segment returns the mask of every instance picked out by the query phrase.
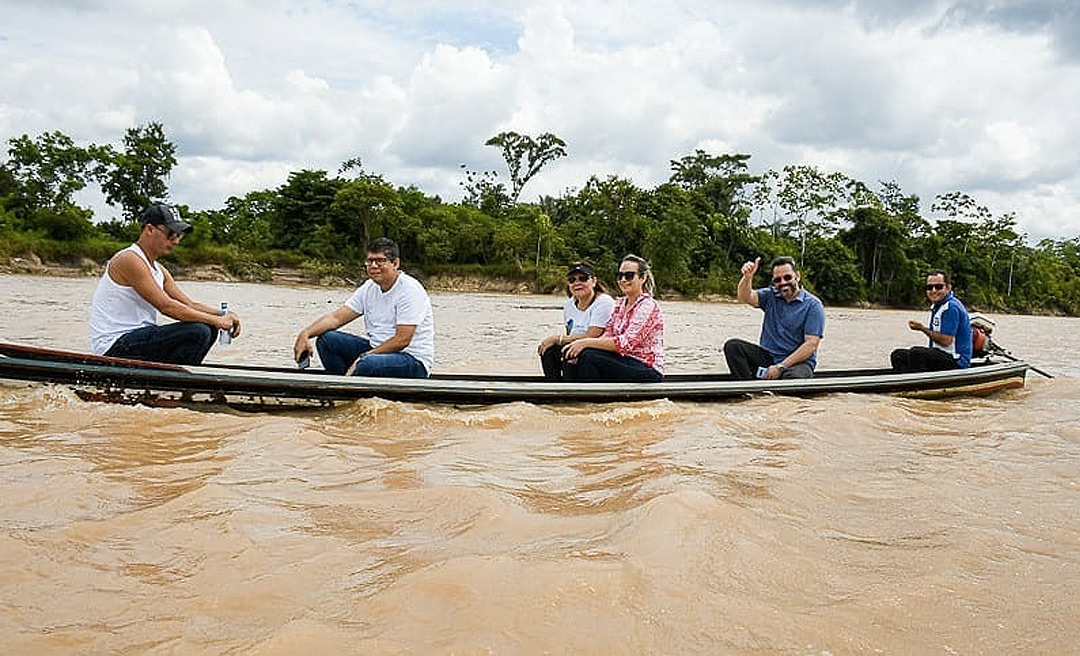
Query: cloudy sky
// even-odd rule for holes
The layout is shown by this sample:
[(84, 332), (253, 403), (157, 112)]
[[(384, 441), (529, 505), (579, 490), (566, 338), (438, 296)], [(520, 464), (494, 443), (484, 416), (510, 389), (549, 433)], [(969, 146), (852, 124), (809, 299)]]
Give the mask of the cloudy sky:
[(997, 215), (1014, 212), (1029, 241), (1080, 236), (1080, 11), (1077, 0), (934, 1), (736, 0), (376, 0), (289, 2), (278, 0), (151, 1), (147, 0), (0, 0), (0, 138), (59, 130), (81, 143), (119, 143), (127, 128), (158, 120), (180, 155), (170, 182), (172, 200), (199, 209), (219, 208), (227, 197), (280, 186), (290, 171), (308, 168), (335, 172), (342, 161), (359, 156), (367, 170), (451, 201), (460, 199), (461, 163), (478, 170), (503, 168), (498, 150), (482, 144), (498, 131), (553, 132), (567, 141), (569, 156), (551, 165), (525, 188), (524, 201), (581, 187), (590, 175), (620, 175), (648, 188), (668, 178), (671, 161), (701, 148), (713, 153), (748, 153), (753, 173), (799, 163), (844, 173), (872, 185), (888, 179), (922, 198), (926, 213), (935, 195), (961, 189)]

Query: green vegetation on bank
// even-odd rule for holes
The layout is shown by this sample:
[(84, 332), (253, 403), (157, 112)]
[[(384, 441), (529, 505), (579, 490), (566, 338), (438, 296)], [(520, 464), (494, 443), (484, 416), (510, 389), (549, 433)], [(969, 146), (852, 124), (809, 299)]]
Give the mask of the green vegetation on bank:
[[(179, 265), (220, 264), (239, 279), (266, 280), (272, 267), (300, 267), (313, 275), (355, 276), (369, 239), (386, 235), (401, 244), (407, 267), (422, 274), (458, 273), (526, 281), (542, 291), (560, 288), (567, 262), (588, 259), (602, 272), (614, 272), (622, 255), (636, 252), (652, 261), (661, 290), (687, 295), (734, 294), (741, 262), (789, 253), (799, 260), (809, 287), (830, 305), (869, 303), (899, 307), (923, 306), (922, 279), (930, 268), (950, 270), (958, 293), (972, 308), (1011, 312), (1057, 312), (1080, 316), (1080, 238), (1029, 243), (1018, 231), (1014, 212), (995, 217), (968, 195), (957, 190), (935, 196), (932, 218), (922, 216), (918, 197), (904, 193), (894, 181), (874, 185), (801, 164), (753, 174), (747, 154), (712, 154), (700, 150), (671, 162), (670, 180), (648, 189), (616, 176), (592, 176), (579, 188), (532, 203), (518, 202), (523, 187), (550, 162), (567, 155), (566, 144), (552, 133), (531, 137), (504, 131), (486, 143), (500, 149), (507, 166), (508, 185), (494, 172), (476, 172), (462, 165), (463, 201), (449, 204), (416, 188), (393, 186), (380, 175), (365, 171), (359, 158), (346, 161), (335, 174), (319, 170), (294, 171), (282, 186), (227, 199), (222, 208), (200, 211), (180, 210), (196, 229), (170, 258)], [(76, 263), (86, 258), (100, 262), (136, 238), (138, 214), (147, 203), (168, 197), (167, 178), (176, 163), (175, 150), (158, 123), (128, 129), (120, 146), (78, 145), (60, 131), (8, 139), (7, 159), (0, 165), (0, 260), (34, 254), (46, 261)], [(120, 217), (97, 223), (89, 210), (73, 203), (74, 194), (94, 182)]]

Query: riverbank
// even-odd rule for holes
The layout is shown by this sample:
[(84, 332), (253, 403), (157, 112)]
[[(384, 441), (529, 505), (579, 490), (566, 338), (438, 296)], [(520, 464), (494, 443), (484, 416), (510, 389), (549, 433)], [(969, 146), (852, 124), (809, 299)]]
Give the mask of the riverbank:
[[(273, 267), (268, 269), (269, 278), (254, 280), (232, 274), (221, 264), (194, 265), (185, 267), (170, 263), (167, 268), (180, 281), (233, 282), (251, 282), (298, 287), (348, 287), (357, 285), (357, 279), (313, 272), (299, 267)], [(477, 275), (442, 274), (424, 275), (417, 274), (429, 291), (469, 293), (502, 293), (528, 295), (536, 293), (530, 282), (493, 278)], [(6, 263), (0, 261), (0, 274), (31, 275), (68, 278), (101, 277), (105, 265), (86, 258), (74, 263), (46, 262), (35, 256), (10, 258)], [(736, 297), (718, 294), (702, 294), (692, 300), (710, 303), (738, 304)], [(661, 300), (690, 300), (684, 295), (669, 292), (657, 295)], [(854, 306), (865, 309), (895, 309), (868, 303), (862, 303)]]
[[(332, 287), (337, 286), (356, 286), (357, 279), (312, 272), (298, 267), (275, 267), (268, 269), (269, 278), (260, 280), (253, 280), (234, 275), (223, 265), (217, 264), (182, 266), (170, 263), (167, 268), (180, 281), (241, 282), (257, 282), (275, 285)], [(526, 282), (491, 278), (474, 275), (458, 275), (436, 274), (420, 276), (428, 290), (470, 293), (504, 293), (533, 294), (532, 286)], [(10, 258), (6, 263), (0, 263), (0, 274), (29, 275), (69, 278), (101, 277), (105, 265), (86, 258), (74, 263), (62, 263), (46, 262), (35, 256)]]
[[(299, 267), (275, 267), (268, 269), (269, 278), (254, 280), (232, 274), (221, 264), (194, 265), (185, 267), (170, 263), (167, 268), (180, 281), (235, 282), (256, 282), (275, 285), (322, 287), (357, 286), (357, 279), (313, 272)], [(529, 295), (536, 293), (530, 282), (493, 278), (477, 275), (442, 274), (424, 275), (417, 274), (429, 291), (472, 293), (503, 293)], [(7, 263), (0, 263), (0, 274), (36, 275), (67, 278), (100, 277), (105, 266), (86, 257), (76, 263), (63, 263), (45, 262), (36, 256), (11, 258)], [(692, 300), (710, 303), (738, 304), (736, 297), (718, 294), (702, 294)], [(657, 295), (663, 300), (690, 300), (681, 294), (668, 292)], [(853, 306), (864, 309), (898, 309), (877, 304), (860, 303)], [(1049, 316), (1062, 316), (1049, 313), (1043, 313)]]

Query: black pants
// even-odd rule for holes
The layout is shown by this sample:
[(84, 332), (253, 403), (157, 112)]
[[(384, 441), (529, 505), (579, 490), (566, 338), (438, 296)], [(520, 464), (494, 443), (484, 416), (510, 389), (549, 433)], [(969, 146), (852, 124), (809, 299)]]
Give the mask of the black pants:
[(152, 362), (187, 365), (200, 365), (217, 338), (217, 331), (207, 324), (192, 322), (179, 322), (158, 326), (148, 326), (130, 331), (117, 339), (104, 355)]
[[(741, 339), (730, 339), (724, 345), (724, 354), (730, 371), (735, 378), (745, 380), (757, 378), (756, 372), (759, 367), (768, 367), (775, 364), (772, 354), (758, 345)], [(781, 378), (813, 378), (813, 370), (808, 363), (804, 362), (789, 368), (781, 374)]]
[(564, 380), (599, 381), (660, 382), (663, 374), (635, 358), (599, 349), (587, 348), (579, 352), (576, 363), (563, 363)]
[(554, 344), (542, 353), (540, 357), (543, 374), (548, 380), (562, 380), (563, 374), (562, 345)]
[(923, 372), (949, 370), (959, 368), (957, 361), (952, 355), (940, 349), (917, 346), (909, 348), (893, 350), (890, 356), (892, 370), (899, 372)]

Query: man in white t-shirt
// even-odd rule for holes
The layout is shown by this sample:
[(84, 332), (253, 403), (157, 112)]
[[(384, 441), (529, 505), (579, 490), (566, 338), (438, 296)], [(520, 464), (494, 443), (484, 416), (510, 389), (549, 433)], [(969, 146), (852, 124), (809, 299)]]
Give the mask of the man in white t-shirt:
[[(389, 239), (379, 238), (368, 244), (365, 264), (368, 278), (341, 307), (321, 317), (300, 332), (294, 344), (294, 356), (299, 363), (311, 351), (310, 340), (317, 337), (316, 346), (324, 369), (330, 373), (378, 377), (425, 378), (430, 375), (434, 357), (434, 324), (430, 300), (425, 289), (416, 279), (401, 271), (398, 245)], [(336, 330), (363, 315), (367, 338)]]

